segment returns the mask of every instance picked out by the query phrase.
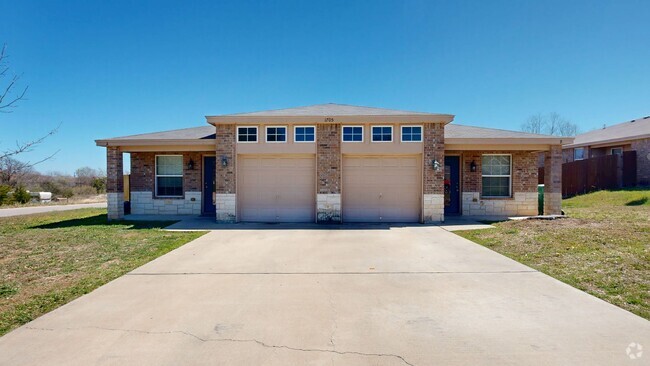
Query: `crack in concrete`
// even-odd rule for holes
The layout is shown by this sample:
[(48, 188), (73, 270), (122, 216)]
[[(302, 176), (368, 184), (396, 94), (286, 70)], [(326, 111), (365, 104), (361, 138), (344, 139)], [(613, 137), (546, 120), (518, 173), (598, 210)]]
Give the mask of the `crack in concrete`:
[[(332, 353), (340, 355), (356, 355), (366, 357), (389, 357), (397, 359), (409, 366), (416, 366), (409, 362), (402, 356), (396, 354), (382, 353), (369, 353), (353, 351), (342, 351), (314, 348), (303, 348), (280, 345), (269, 344), (256, 339), (217, 338), (202, 338), (192, 333), (180, 330), (162, 331), (149, 331), (134, 329), (128, 329), (110, 328), (94, 326), (87, 326), (85, 327), (78, 327), (74, 328), (70, 327), (60, 329), (67, 330), (94, 329), (109, 331), (129, 332), (134, 333), (155, 335), (176, 334), (181, 334), (195, 339), (201, 342), (222, 342), (245, 343), (254, 343), (264, 348), (277, 349), (284, 349), (294, 351), (303, 352)], [(25, 326), (25, 329), (44, 331), (54, 331), (57, 329)]]

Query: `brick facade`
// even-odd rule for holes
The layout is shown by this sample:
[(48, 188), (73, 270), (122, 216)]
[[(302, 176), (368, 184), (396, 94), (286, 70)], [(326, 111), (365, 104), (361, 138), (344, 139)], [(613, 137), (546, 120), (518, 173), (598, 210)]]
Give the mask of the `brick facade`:
[(337, 124), (318, 124), (316, 133), (317, 139), (317, 194), (340, 194), (341, 190), (341, 125)]
[(562, 188), (562, 149), (561, 145), (555, 145), (551, 147), (550, 151), (545, 152), (545, 157), (544, 161), (545, 165), (544, 184), (544, 215), (557, 215), (561, 214)]
[[(184, 192), (191, 191), (201, 191), (202, 187), (203, 155), (206, 153), (196, 152), (132, 152), (131, 157), (130, 191), (135, 192), (155, 192), (155, 155), (183, 155), (183, 188)], [(190, 160), (193, 162), (193, 169), (189, 171), (188, 167)]]
[(341, 206), (341, 169), (342, 165), (341, 146), (341, 124), (318, 124), (316, 133), (317, 181), (317, 221), (320, 223), (334, 223), (341, 222), (342, 217)]
[(124, 216), (124, 209), (123, 192), (124, 188), (123, 171), (123, 154), (119, 147), (109, 146), (107, 148), (107, 216), (109, 220), (113, 220), (122, 219)]
[[(216, 194), (236, 194), (236, 126), (232, 125), (220, 125), (216, 127), (216, 150), (215, 148), (217, 162), (216, 173)], [(224, 167), (220, 162), (224, 157), (227, 161), (227, 166)]]
[[(512, 192), (537, 192), (538, 177), (537, 160), (537, 153), (529, 151), (492, 151), (447, 152), (451, 154), (458, 153), (462, 155), (462, 192), (482, 192), (482, 154), (510, 154), (512, 157)], [(476, 171), (472, 173), (471, 168), (472, 160), (476, 165)]]
[[(444, 124), (438, 123), (425, 123), (423, 127), (423, 188), (424, 194), (444, 194), (444, 157), (445, 153), (444, 148)], [(439, 162), (441, 168), (436, 171), (431, 167), (434, 160)]]

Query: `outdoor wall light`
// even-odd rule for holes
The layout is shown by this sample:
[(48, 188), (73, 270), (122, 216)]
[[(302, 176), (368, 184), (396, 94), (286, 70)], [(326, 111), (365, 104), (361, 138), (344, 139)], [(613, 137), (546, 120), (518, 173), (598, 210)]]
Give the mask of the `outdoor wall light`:
[(473, 159), (470, 164), (470, 171), (472, 172), (476, 172), (477, 167), (475, 162)]
[(439, 171), (441, 166), (439, 161), (435, 159), (431, 162), (432, 169), (435, 171)]
[(223, 155), (221, 158), (221, 162), (223, 167), (227, 167), (228, 165), (228, 160), (227, 156)]
[(188, 170), (193, 170), (194, 168), (194, 162), (190, 157), (190, 159), (187, 166)]

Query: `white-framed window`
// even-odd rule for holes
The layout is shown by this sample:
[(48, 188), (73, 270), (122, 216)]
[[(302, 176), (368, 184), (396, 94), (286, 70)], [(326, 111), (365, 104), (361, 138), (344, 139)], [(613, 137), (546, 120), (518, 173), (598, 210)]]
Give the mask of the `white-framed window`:
[(574, 161), (577, 160), (581, 160), (585, 159), (585, 149), (584, 147), (580, 147), (578, 148), (574, 148)]
[(393, 142), (393, 126), (371, 126), (371, 142)]
[(622, 147), (618, 147), (616, 148), (611, 148), (610, 150), (610, 154), (613, 155), (622, 155), (623, 153), (623, 149)]
[(183, 155), (155, 155), (155, 191), (157, 197), (183, 197)]
[(237, 141), (240, 143), (258, 143), (258, 126), (253, 126), (249, 127), (247, 126), (245, 127), (237, 127)]
[(342, 142), (363, 142), (363, 126), (342, 126)]
[(422, 142), (422, 126), (416, 125), (412, 126), (401, 126), (401, 142)]
[(299, 143), (308, 142), (315, 142), (315, 126), (294, 126), (294, 141)]
[(266, 126), (266, 143), (286, 143), (287, 139), (287, 126)]
[(511, 155), (507, 154), (486, 154), (482, 156), (482, 197), (511, 197), (511, 159)]

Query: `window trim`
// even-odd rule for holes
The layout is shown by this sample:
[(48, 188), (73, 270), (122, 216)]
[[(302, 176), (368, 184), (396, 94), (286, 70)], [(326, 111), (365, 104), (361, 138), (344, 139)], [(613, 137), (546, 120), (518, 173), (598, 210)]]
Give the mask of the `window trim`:
[[(293, 133), (294, 131), (293, 138), (293, 142), (298, 143), (315, 143), (317, 138), (316, 135), (316, 126), (314, 125), (294, 125), (294, 128)], [(297, 133), (296, 132), (297, 128), (313, 128), (314, 130), (314, 134), (313, 132), (314, 138), (314, 140), (312, 141), (297, 141), (296, 138)]]
[(615, 155), (614, 152), (614, 150), (620, 150), (620, 154), (615, 154), (618, 155), (623, 155), (624, 149), (623, 151), (623, 147), (614, 147), (610, 148), (610, 155)]
[[(259, 130), (258, 126), (236, 126), (236, 133), (237, 135), (236, 139), (237, 143), (259, 143)], [(256, 141), (240, 141), (239, 138), (239, 129), (242, 128), (253, 128), (255, 129)]]
[[(573, 149), (573, 160), (575, 161), (584, 160), (586, 159), (585, 155), (586, 149), (583, 147), (577, 147)], [(576, 157), (576, 150), (577, 150), (580, 149), (583, 151), (582, 158), (578, 159)]]
[[(370, 138), (371, 142), (376, 143), (392, 143), (394, 140), (394, 130), (393, 125), (371, 125), (370, 132)], [(388, 141), (382, 141), (384, 140), (379, 141), (375, 141), (374, 139), (374, 135), (373, 130), (375, 127), (383, 128), (388, 127), (390, 128), (390, 135), (391, 139)]]
[[(342, 125), (341, 128), (341, 142), (350, 143), (363, 143), (365, 139), (365, 130), (364, 125)], [(344, 134), (343, 132), (345, 127), (360, 127), (361, 129), (361, 141), (345, 141), (344, 138)]]
[[(480, 191), (481, 198), (496, 199), (507, 199), (513, 197), (512, 193), (513, 177), (513, 163), (512, 154), (502, 153), (493, 153), (491, 154), (481, 154), (481, 193)], [(483, 187), (482, 180), (484, 176), (482, 170), (483, 166), (482, 157), (485, 156), (509, 156), (510, 166), (510, 175), (488, 175), (487, 177), (509, 177), (509, 191), (507, 196), (487, 196), (483, 195)]]
[[(156, 154), (154, 158), (154, 197), (159, 198), (183, 198), (185, 193), (184, 188), (184, 156), (181, 154)], [(158, 162), (157, 159), (159, 156), (163, 156), (167, 157), (172, 156), (181, 157), (181, 171), (182, 171), (181, 175), (159, 175), (157, 171)], [(181, 187), (182, 195), (158, 195), (158, 177), (181, 177)]]
[[(285, 125), (268, 125), (270, 126), (265, 126), (265, 143), (274, 144), (278, 144), (287, 143), (288, 137), (288, 127)], [(269, 141), (268, 138), (268, 129), (270, 128), (284, 128), (285, 130), (285, 140), (283, 141)]]
[[(421, 143), (423, 140), (423, 126), (421, 125), (404, 125), (400, 126), (400, 142), (411, 143)], [(411, 127), (411, 128), (415, 127), (419, 127), (420, 129), (420, 140), (416, 141), (412, 140), (410, 141), (404, 141), (403, 136), (404, 136), (403, 129), (405, 127)]]

